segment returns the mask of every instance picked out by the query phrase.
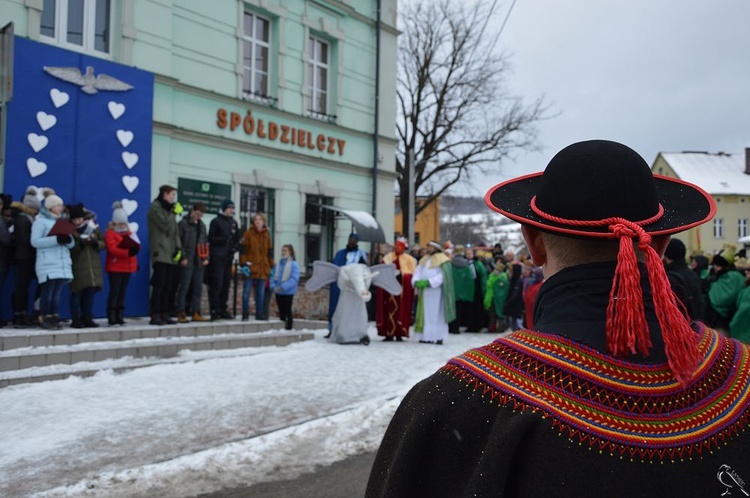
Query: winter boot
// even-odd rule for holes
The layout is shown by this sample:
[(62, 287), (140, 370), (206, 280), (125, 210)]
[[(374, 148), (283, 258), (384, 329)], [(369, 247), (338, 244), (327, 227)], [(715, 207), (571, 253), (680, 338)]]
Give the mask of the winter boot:
[(83, 315), (82, 318), (82, 322), (84, 327), (87, 328), (94, 328), (98, 327), (98, 324), (94, 321), (90, 315)]
[(119, 325), (125, 325), (124, 314), (124, 308), (121, 307), (116, 309), (116, 323)]
[(195, 322), (202, 322), (209, 321), (199, 313), (198, 312), (194, 312), (192, 316), (192, 321)]
[(113, 326), (118, 324), (117, 319), (116, 312), (116, 308), (108, 308), (107, 311), (108, 325)]
[(22, 312), (15, 312), (14, 315), (13, 324), (16, 329), (35, 327), (37, 324), (32, 322), (27, 314)]
[(247, 312), (242, 312), (241, 321), (248, 321), (249, 319), (249, 313)]
[(77, 329), (79, 329), (84, 328), (84, 324), (80, 316), (76, 315), (75, 314), (72, 318), (71, 327)]
[(158, 314), (152, 314), (151, 317), (149, 324), (159, 326), (166, 325), (166, 322), (162, 319), (162, 315)]
[(53, 330), (57, 328), (55, 320), (53, 315), (47, 315), (43, 316), (40, 323), (40, 327), (43, 329), (48, 330)]
[(53, 314), (52, 317), (55, 329), (62, 329), (62, 321), (59, 315), (57, 314)]
[(173, 325), (177, 323), (176, 321), (171, 318), (169, 313), (163, 313), (161, 316), (163, 323), (169, 325)]
[(293, 326), (293, 319), (290, 317), (286, 319), (285, 324), (285, 329), (288, 330), (292, 330)]
[(186, 315), (183, 311), (181, 311), (177, 313), (177, 319), (178, 323), (188, 323), (189, 320), (188, 319)]

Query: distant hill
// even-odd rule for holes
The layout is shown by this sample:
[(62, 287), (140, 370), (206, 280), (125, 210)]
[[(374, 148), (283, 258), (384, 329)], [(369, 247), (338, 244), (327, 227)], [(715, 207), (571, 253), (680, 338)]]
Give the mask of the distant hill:
[(520, 225), (491, 210), (486, 206), (482, 197), (472, 197), (442, 196), (440, 207), (440, 236), (442, 241), (450, 240), (455, 244), (482, 246), (491, 246), (499, 242), (505, 250), (511, 249), (518, 253), (525, 247), (520, 231)]

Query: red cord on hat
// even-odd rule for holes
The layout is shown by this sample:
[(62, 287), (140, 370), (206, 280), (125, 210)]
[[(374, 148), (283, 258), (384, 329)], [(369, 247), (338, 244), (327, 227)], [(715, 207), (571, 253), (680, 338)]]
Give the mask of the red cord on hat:
[(662, 331), (669, 368), (681, 384), (685, 385), (692, 377), (700, 361), (697, 335), (692, 329), (687, 315), (672, 290), (660, 257), (651, 245), (651, 236), (641, 227), (659, 220), (665, 212), (660, 204), (658, 214), (645, 220), (634, 222), (616, 216), (600, 220), (569, 220), (546, 213), (537, 208), (534, 196), (529, 205), (537, 215), (547, 220), (562, 224), (593, 227), (606, 226), (620, 241), (616, 268), (607, 308), (606, 329), (608, 350), (615, 356), (639, 353), (647, 355), (652, 347), (646, 318), (636, 254), (632, 242), (635, 237), (638, 241), (638, 249), (644, 252), (655, 312)]

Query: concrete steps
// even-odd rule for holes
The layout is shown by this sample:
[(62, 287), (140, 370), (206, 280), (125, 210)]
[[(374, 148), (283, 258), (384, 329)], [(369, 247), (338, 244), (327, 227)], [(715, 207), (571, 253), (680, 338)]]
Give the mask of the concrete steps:
[(123, 326), (107, 326), (105, 321), (96, 321), (102, 325), (97, 328), (80, 329), (64, 328), (60, 330), (24, 329), (0, 328), (0, 388), (22, 383), (62, 379), (72, 375), (87, 376), (104, 369), (120, 371), (163, 363), (194, 361), (210, 357), (239, 355), (238, 349), (266, 346), (282, 346), (315, 338), (310, 329), (324, 329), (327, 325), (326, 321), (295, 320), (295, 330), (285, 330), (280, 320), (242, 322), (238, 319), (159, 326), (148, 325), (148, 318), (132, 318)]

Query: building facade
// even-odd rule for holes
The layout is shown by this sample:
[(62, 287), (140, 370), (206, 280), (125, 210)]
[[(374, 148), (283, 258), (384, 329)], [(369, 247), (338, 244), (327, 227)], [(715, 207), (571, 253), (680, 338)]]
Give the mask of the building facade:
[[(96, 211), (104, 224), (110, 219), (112, 201), (121, 199), (139, 236), (147, 244), (145, 213), (162, 183), (178, 187), (178, 201), (189, 206), (200, 199), (208, 204), (211, 216), (227, 196), (235, 201), (241, 227), (247, 227), (254, 212), (267, 214), (277, 257), (282, 244), (292, 244), (303, 269), (317, 259), (328, 259), (345, 243), (352, 224), (319, 206), (325, 204), (374, 214), (386, 233), (393, 233), (393, 194), (395, 174), (396, 0), (179, 0), (0, 0), (0, 25), (12, 24), (12, 56), (4, 43), (3, 82), (12, 82), (3, 109), (2, 190), (19, 197), (28, 185), (53, 186), (68, 202), (81, 202)], [(128, 307), (145, 312), (149, 272), (140, 271), (141, 278), (128, 297)], [(149, 267), (147, 250), (139, 254), (141, 269)]]
[(710, 153), (704, 152), (658, 153), (652, 168), (653, 173), (683, 180), (697, 185), (711, 195), (716, 202), (717, 212), (712, 221), (674, 236), (685, 242), (689, 254), (716, 254), (728, 245), (740, 250), (744, 244), (738, 240), (750, 235), (748, 224), (750, 220), (750, 149), (745, 149), (745, 154)]

